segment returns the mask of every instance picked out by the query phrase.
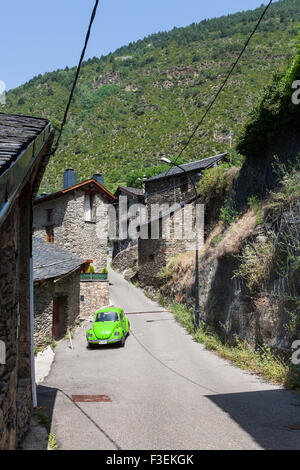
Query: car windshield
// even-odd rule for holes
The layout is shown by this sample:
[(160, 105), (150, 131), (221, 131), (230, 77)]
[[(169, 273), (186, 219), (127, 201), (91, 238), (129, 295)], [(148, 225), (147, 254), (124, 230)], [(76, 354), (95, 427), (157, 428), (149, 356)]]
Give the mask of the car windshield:
[(116, 312), (111, 311), (107, 312), (99, 312), (96, 317), (96, 322), (113, 322), (118, 321), (118, 313)]

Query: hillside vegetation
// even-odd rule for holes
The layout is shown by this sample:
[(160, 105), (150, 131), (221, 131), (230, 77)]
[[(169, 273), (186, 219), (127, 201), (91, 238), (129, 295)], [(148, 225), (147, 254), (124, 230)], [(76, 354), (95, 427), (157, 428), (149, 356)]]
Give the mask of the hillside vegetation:
[[(137, 185), (137, 178), (145, 173), (148, 177), (166, 168), (158, 164), (162, 156), (173, 157), (184, 143), (218, 88), (253, 28), (262, 11), (262, 7), (253, 11), (247, 11), (191, 25), (185, 28), (175, 28), (169, 32), (155, 34), (121, 48), (105, 57), (89, 59), (84, 64), (67, 124), (59, 150), (48, 166), (41, 189), (48, 192), (61, 188), (63, 168), (72, 166), (76, 169), (79, 179), (84, 179), (99, 171), (104, 174), (107, 187), (113, 190), (119, 184)], [(300, 2), (296, 0), (282, 0), (273, 4), (226, 88), (205, 122), (200, 132), (183, 155), (185, 162), (198, 159), (233, 148), (250, 108), (260, 99), (263, 88), (268, 83), (274, 71), (286, 67), (296, 51), (296, 38), (300, 17)], [(67, 68), (37, 76), (24, 85), (8, 92), (5, 111), (39, 116), (49, 118), (57, 130), (60, 124), (76, 69)], [(239, 163), (239, 155), (232, 151), (232, 164)]]

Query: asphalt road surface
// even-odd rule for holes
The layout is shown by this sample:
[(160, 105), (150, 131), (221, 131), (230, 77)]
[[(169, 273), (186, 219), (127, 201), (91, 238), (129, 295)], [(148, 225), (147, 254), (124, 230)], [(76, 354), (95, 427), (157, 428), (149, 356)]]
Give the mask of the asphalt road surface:
[[(172, 315), (143, 295), (142, 291), (129, 284), (119, 275), (110, 271), (111, 302), (125, 309), (130, 320), (132, 333), (127, 339), (125, 347), (102, 346), (92, 350), (87, 350), (85, 335), (88, 324), (76, 330), (72, 351), (68, 340), (60, 342), (55, 349), (55, 359), (50, 374), (38, 389), (39, 404), (46, 405), (51, 421), (51, 430), (56, 436), (59, 449), (153, 450), (238, 449), (300, 449), (300, 430), (291, 430), (290, 425), (300, 424), (300, 395), (266, 383), (249, 373), (242, 371), (195, 342), (174, 319)], [(72, 395), (107, 395), (111, 401), (82, 403), (72, 401)]]

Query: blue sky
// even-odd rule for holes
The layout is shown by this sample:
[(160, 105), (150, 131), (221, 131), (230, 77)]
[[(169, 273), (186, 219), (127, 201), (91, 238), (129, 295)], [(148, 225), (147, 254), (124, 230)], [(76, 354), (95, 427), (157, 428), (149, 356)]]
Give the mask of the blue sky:
[[(77, 64), (82, 47), (91, 12), (94, 4), (94, 0), (53, 0), (49, 1), (33, 0), (9, 0), (1, 3), (1, 16), (0, 39), (1, 48), (0, 77), (6, 84), (6, 88), (10, 89), (22, 84), (37, 74), (72, 66)], [(152, 33), (170, 30), (175, 26), (179, 27), (188, 25), (206, 18), (216, 17), (243, 10), (253, 9), (263, 4), (262, 0), (122, 0), (102, 0), (99, 6), (86, 56), (86, 58), (104, 55), (129, 42), (140, 39)]]

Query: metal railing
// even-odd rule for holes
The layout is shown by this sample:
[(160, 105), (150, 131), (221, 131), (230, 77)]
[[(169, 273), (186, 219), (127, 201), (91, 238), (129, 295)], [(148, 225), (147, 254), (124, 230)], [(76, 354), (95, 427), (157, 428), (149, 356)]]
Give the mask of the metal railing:
[(80, 276), (80, 281), (92, 281), (107, 280), (108, 276), (108, 274), (106, 273), (81, 273)]

